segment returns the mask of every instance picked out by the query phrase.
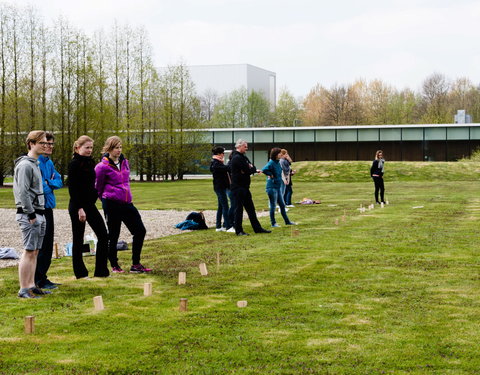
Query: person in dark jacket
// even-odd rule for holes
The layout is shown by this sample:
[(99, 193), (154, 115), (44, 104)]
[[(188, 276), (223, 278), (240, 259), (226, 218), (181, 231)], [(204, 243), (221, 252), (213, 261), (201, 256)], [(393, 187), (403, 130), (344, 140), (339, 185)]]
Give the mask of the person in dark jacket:
[[(212, 159), (210, 167), (213, 177), (213, 182), (214, 190), (217, 196), (218, 204), (216, 219), (216, 230), (217, 232), (229, 230), (232, 226), (229, 217), (229, 209), (227, 193), (230, 188), (230, 176), (228, 172), (228, 167), (224, 163), (224, 159), (225, 149), (222, 147), (216, 147), (212, 149)], [(222, 215), (224, 220), (223, 227), (222, 224)]]
[(250, 174), (261, 173), (250, 161), (245, 154), (248, 149), (248, 143), (240, 138), (236, 143), (236, 151), (233, 152), (231, 163), (231, 179), (232, 177), (231, 189), (233, 194), (236, 207), (235, 214), (235, 231), (237, 235), (249, 235), (244, 232), (242, 225), (243, 215), (243, 207), (246, 210), (252, 226), (255, 233), (271, 233), (271, 231), (262, 228), (257, 218), (255, 209), (250, 190)]
[(112, 136), (107, 139), (104, 146), (102, 159), (95, 168), (96, 176), (96, 189), (101, 200), (107, 222), (109, 238), (109, 246), (108, 255), (113, 273), (124, 273), (118, 262), (117, 251), (117, 245), (122, 222), (124, 223), (133, 236), (132, 249), (132, 265), (130, 269), (130, 273), (140, 273), (151, 272), (152, 269), (144, 267), (140, 262), (140, 257), (146, 232), (141, 216), (137, 209), (132, 202), (132, 196), (130, 186), (130, 170), (128, 160), (122, 155), (122, 140), (117, 136)]
[[(384, 173), (384, 164), (385, 162), (382, 150), (378, 150), (375, 155), (375, 159), (372, 164), (370, 171), (370, 174), (374, 182), (375, 190), (375, 200), (377, 204), (385, 203), (384, 194), (385, 190), (383, 177)], [(379, 191), (380, 193), (380, 197), (381, 201), (379, 201)]]
[(47, 274), (51, 264), (54, 242), (54, 220), (53, 209), (56, 205), (56, 199), (54, 194), (54, 190), (62, 188), (63, 184), (60, 174), (56, 171), (53, 163), (50, 157), (52, 155), (54, 144), (54, 136), (51, 132), (46, 132), (47, 145), (44, 151), (44, 155), (40, 155), (38, 159), (43, 181), (43, 186), (45, 201), (45, 214), (46, 228), (45, 235), (42, 246), (38, 254), (35, 275), (35, 283), (39, 288), (52, 289), (56, 289), (58, 284), (49, 280)]
[(108, 244), (108, 235), (105, 223), (95, 204), (98, 197), (98, 193), (95, 187), (95, 162), (91, 156), (93, 149), (93, 140), (89, 137), (83, 134), (74, 144), (74, 152), (73, 157), (68, 167), (68, 187), (70, 196), (69, 209), (69, 214), (71, 219), (73, 236), (72, 257), (73, 267), (74, 273), (77, 279), (88, 277), (88, 271), (83, 261), (82, 252), (83, 242), (84, 244), (85, 222), (87, 222), (93, 230), (97, 238), (97, 242), (95, 268), (94, 276), (99, 277), (105, 277), (109, 276), (109, 271), (107, 266)]

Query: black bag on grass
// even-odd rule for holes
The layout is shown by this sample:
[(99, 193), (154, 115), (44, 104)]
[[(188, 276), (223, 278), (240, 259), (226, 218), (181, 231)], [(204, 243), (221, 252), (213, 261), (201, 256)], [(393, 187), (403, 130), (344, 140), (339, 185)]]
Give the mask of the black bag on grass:
[(186, 218), (186, 220), (191, 220), (197, 223), (198, 224), (198, 228), (195, 229), (208, 229), (207, 224), (206, 226), (205, 218), (203, 212), (191, 212)]

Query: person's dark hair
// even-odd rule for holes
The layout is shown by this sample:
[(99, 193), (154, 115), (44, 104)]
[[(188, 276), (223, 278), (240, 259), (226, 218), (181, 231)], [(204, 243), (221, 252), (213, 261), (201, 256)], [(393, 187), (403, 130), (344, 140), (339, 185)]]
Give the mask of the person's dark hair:
[(53, 141), (55, 138), (52, 132), (46, 131), (45, 134), (47, 141)]
[(225, 151), (226, 150), (222, 147), (214, 147), (212, 150), (212, 154), (214, 155), (218, 155), (224, 153)]
[(272, 149), (270, 153), (270, 159), (273, 160), (277, 160), (277, 155), (281, 153), (281, 149), (277, 147), (276, 147)]

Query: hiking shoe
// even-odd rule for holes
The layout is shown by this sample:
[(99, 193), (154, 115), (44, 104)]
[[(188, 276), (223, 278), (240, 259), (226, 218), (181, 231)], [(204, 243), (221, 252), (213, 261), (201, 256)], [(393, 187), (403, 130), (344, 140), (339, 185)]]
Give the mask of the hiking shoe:
[(18, 293), (18, 297), (21, 298), (40, 298), (42, 297), (33, 294), (29, 288), (28, 290), (20, 291)]
[(136, 265), (132, 265), (130, 271), (130, 273), (145, 273), (153, 271), (151, 270), (153, 269), (145, 268), (142, 264), (138, 264)]
[(112, 267), (112, 273), (124, 273), (125, 271), (123, 269), (122, 270), (120, 266), (115, 266), (117, 267)]
[(29, 289), (33, 294), (38, 295), (43, 295), (52, 294), (52, 292), (48, 290), (43, 290), (37, 287), (33, 287)]

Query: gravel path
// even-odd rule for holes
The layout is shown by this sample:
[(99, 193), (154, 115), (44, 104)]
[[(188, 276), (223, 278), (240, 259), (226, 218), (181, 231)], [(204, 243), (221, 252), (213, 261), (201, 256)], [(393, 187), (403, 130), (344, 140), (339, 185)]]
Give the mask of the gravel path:
[[(177, 234), (181, 234), (183, 232), (173, 226), (184, 220), (191, 211), (161, 210), (139, 210), (147, 231), (146, 240)], [(23, 251), (23, 247), (20, 230), (15, 219), (15, 210), (11, 209), (0, 209), (0, 247), (13, 247), (20, 256)], [(69, 215), (67, 210), (54, 209), (55, 231), (55, 237), (54, 241), (58, 243), (60, 255), (63, 255), (63, 251), (65, 244), (72, 241), (71, 224)], [(208, 210), (204, 212), (207, 225), (210, 228), (215, 228), (215, 223), (216, 211)], [(122, 223), (121, 233), (119, 238), (131, 243), (131, 235)], [(8, 260), (0, 259), (0, 268), (18, 265), (18, 260)], [(85, 232), (86, 235), (93, 232), (87, 224)], [(268, 215), (268, 212), (258, 212), (258, 217)]]

